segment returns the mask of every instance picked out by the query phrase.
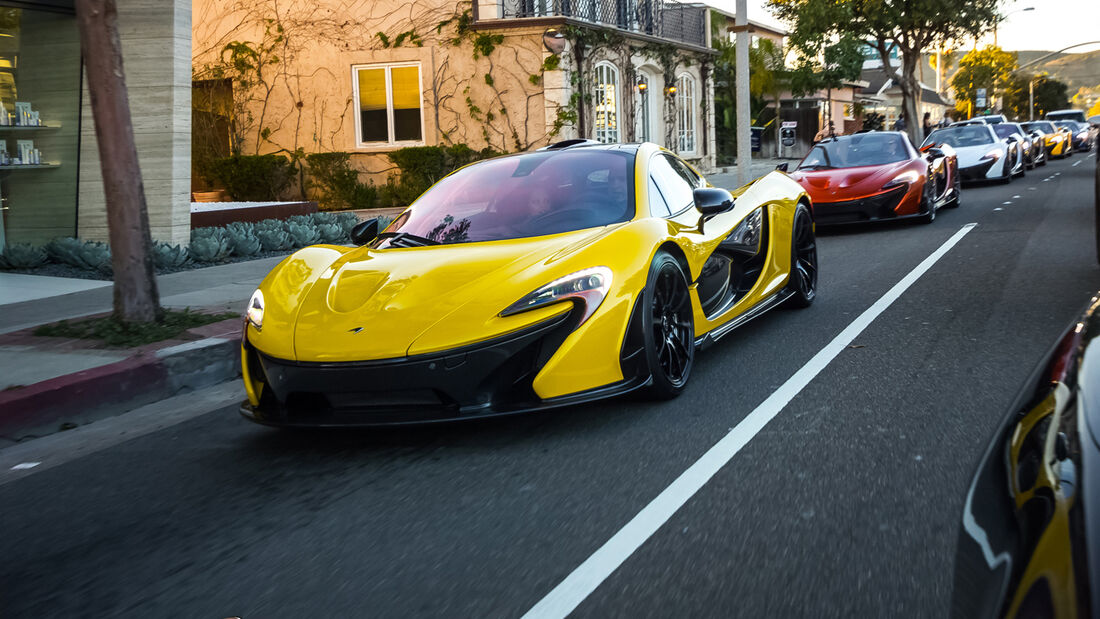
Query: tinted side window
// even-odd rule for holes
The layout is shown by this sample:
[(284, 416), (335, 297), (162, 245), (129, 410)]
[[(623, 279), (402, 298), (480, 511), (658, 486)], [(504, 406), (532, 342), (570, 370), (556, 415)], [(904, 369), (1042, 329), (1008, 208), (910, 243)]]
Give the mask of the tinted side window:
[(666, 156), (670, 161), (673, 167), (680, 175), (684, 177), (693, 188), (701, 187), (701, 178), (688, 166), (683, 162), (674, 158)]
[(658, 187), (652, 175), (649, 177), (649, 196), (648, 201), (651, 215), (657, 217), (665, 217), (671, 215), (669, 207), (662, 196)]
[(693, 204), (693, 186), (682, 173), (673, 168), (671, 160), (663, 155), (656, 155), (651, 159), (650, 172), (653, 179), (659, 188), (672, 213), (676, 213)]

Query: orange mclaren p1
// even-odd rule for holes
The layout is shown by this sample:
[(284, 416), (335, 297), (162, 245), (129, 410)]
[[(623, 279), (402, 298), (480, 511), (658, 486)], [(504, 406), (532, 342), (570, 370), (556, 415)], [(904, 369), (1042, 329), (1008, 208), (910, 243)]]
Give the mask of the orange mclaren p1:
[(922, 153), (913, 146), (907, 135), (901, 132), (867, 132), (826, 139), (816, 144), (790, 175), (807, 191), (813, 203), (815, 221), (818, 225), (841, 224), (912, 218), (928, 223), (933, 221), (939, 208), (956, 208), (960, 203), (961, 187), (956, 153), (948, 144), (930, 148)]

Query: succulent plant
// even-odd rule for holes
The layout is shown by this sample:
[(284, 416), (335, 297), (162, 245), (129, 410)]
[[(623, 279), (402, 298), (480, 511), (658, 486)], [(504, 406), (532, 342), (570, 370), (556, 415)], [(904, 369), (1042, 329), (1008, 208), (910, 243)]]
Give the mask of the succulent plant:
[(356, 214), (345, 212), (341, 213), (332, 214), (332, 216), (335, 221), (344, 231), (345, 235), (349, 235), (352, 228), (360, 222), (360, 220)]
[(211, 226), (193, 229), (191, 233), (191, 239), (193, 243), (196, 239), (205, 238), (216, 238), (220, 240), (228, 240), (228, 234), (226, 229), (222, 227)]
[(202, 235), (197, 237), (193, 237), (188, 250), (192, 258), (200, 262), (211, 263), (223, 260), (229, 256), (231, 252), (230, 241), (222, 235), (213, 234), (215, 235)]
[(338, 224), (338, 219), (333, 213), (323, 212), (319, 212), (311, 214), (312, 222), (318, 226), (329, 224)]
[(231, 241), (233, 235), (240, 235), (255, 234), (256, 224), (249, 222), (233, 222), (228, 224), (224, 227), (225, 231), (230, 235)]
[(190, 256), (187, 248), (180, 245), (172, 245), (165, 242), (158, 241), (153, 244), (152, 251), (153, 259), (155, 266), (159, 269), (179, 268), (185, 266), (190, 260)]
[(292, 216), (286, 219), (286, 224), (296, 224), (309, 227), (315, 227), (317, 223), (312, 215), (295, 215), (297, 216)]
[(111, 268), (111, 255), (109, 247), (104, 243), (96, 241), (84, 241), (70, 237), (52, 239), (44, 249), (52, 261), (82, 269), (109, 272)]
[(335, 223), (325, 223), (317, 226), (317, 231), (319, 232), (322, 242), (327, 243), (340, 243), (348, 238), (342, 227)]
[(238, 234), (231, 231), (229, 240), (232, 253), (237, 256), (246, 257), (253, 256), (259, 253), (262, 249), (262, 245), (256, 234), (251, 231), (246, 231)]
[(290, 237), (294, 247), (303, 247), (315, 244), (321, 240), (321, 234), (312, 224), (308, 225), (304, 225), (294, 222), (287, 222), (286, 231)]
[(46, 252), (43, 248), (26, 244), (8, 244), (0, 254), (0, 269), (21, 269), (38, 267), (46, 263), (48, 256)]
[(257, 230), (256, 235), (264, 251), (280, 251), (290, 249), (292, 245), (292, 241), (288, 233), (280, 225), (277, 228), (257, 226)]
[(270, 232), (281, 231), (285, 231), (285, 222), (277, 219), (267, 219), (256, 223), (254, 226), (254, 231), (258, 234), (265, 231)]

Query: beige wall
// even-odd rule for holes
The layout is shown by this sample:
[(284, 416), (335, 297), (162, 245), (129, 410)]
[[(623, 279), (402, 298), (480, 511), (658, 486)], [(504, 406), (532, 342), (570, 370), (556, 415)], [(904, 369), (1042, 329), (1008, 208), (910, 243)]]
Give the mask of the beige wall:
[[(173, 0), (167, 4), (161, 0), (128, 0), (119, 4), (119, 28), (131, 113), (153, 238), (173, 243), (188, 243), (190, 228), (191, 13), (191, 3), (185, 0)], [(107, 238), (106, 204), (103, 192), (99, 155), (89, 101), (85, 88), (81, 125), (79, 201), (79, 236), (103, 241)]]

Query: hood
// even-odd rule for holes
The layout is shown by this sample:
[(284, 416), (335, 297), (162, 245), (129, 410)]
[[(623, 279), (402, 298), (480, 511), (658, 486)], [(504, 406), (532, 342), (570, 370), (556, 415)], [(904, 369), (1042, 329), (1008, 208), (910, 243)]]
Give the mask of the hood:
[[(617, 226), (528, 239), (410, 248), (355, 248), (334, 261), (305, 293), (293, 329), (294, 359), (313, 362), (386, 359), (466, 345), (504, 334), (568, 309), (566, 305), (500, 319), (499, 312), (522, 297), (562, 274), (567, 258), (606, 234)], [(458, 312), (462, 319), (447, 320), (446, 341), (417, 345), (417, 341), (436, 324)]]
[(960, 168), (973, 166), (986, 162), (981, 159), (994, 149), (1000, 149), (1003, 154), (1007, 154), (1008, 147), (1005, 143), (997, 142), (996, 143), (977, 146), (959, 147), (955, 148), (958, 164)]
[(795, 171), (789, 175), (804, 188), (814, 202), (832, 202), (845, 201), (879, 193), (884, 185), (892, 180), (905, 169), (909, 161), (904, 161), (885, 165), (835, 169)]

